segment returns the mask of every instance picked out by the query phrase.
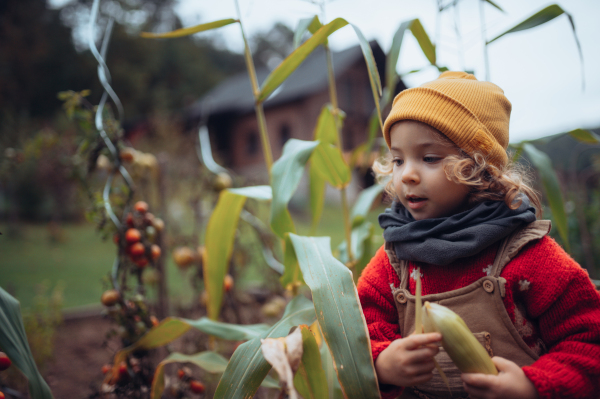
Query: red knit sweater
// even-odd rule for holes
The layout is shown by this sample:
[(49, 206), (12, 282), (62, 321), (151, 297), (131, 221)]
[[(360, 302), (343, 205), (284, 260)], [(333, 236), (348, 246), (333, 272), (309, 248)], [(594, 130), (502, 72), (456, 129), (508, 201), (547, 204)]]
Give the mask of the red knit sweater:
[[(526, 375), (533, 383), (541, 398), (596, 398), (600, 396), (600, 294), (596, 291), (587, 274), (552, 238), (546, 236), (541, 239), (527, 244), (515, 258), (505, 266), (501, 274), (507, 281), (504, 303), (510, 317), (526, 343), (537, 353), (544, 353), (533, 365), (522, 368)], [(399, 280), (382, 246), (364, 270), (358, 282), (358, 292), (368, 327), (374, 360), (394, 340), (400, 338), (398, 317), (390, 285), (400, 286)], [(493, 263), (498, 247), (496, 243), (473, 257), (459, 259), (453, 263), (441, 266), (409, 261), (411, 275), (415, 267), (421, 267), (423, 296), (462, 288), (487, 275), (489, 265)], [(382, 389), (382, 398), (394, 398), (401, 393), (401, 389)], [(409, 281), (409, 291), (415, 294), (415, 281), (412, 277)]]

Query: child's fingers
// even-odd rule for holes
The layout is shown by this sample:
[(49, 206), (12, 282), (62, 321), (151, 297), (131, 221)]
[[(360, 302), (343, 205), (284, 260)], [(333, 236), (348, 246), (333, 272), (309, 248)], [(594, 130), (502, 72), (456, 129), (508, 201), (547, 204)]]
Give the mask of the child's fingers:
[(488, 375), (480, 373), (461, 373), (461, 378), (468, 386), (485, 389), (489, 389), (494, 383), (497, 376), (492, 375)]
[(492, 361), (500, 373), (501, 372), (505, 372), (515, 371), (514, 368), (520, 369), (518, 365), (517, 365), (513, 362), (506, 359), (498, 356), (493, 356)]
[(421, 346), (435, 343), (441, 341), (442, 337), (440, 333), (428, 333), (426, 334), (413, 334), (406, 338), (406, 344), (405, 348), (408, 350), (413, 350), (418, 348)]
[(438, 347), (433, 348), (431, 347), (425, 347), (416, 349), (409, 352), (408, 356), (409, 356), (412, 363), (420, 363), (429, 362), (433, 363), (432, 359), (439, 351)]
[(420, 376), (426, 374), (432, 374), (433, 370), (435, 366), (434, 362), (431, 360), (428, 361), (419, 363), (415, 363), (407, 368), (407, 372), (412, 376)]

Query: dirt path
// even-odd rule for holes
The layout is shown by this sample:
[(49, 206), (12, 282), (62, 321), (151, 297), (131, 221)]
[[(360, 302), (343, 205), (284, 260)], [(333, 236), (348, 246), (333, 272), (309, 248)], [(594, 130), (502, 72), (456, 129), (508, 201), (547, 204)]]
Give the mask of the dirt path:
[(101, 317), (90, 317), (88, 318), (67, 320), (58, 328), (55, 343), (55, 356), (44, 375), (56, 399), (68, 398), (73, 399), (87, 398), (93, 391), (93, 386), (99, 386), (103, 377), (101, 370), (102, 366), (110, 361), (114, 351), (109, 348), (102, 348), (106, 333), (111, 327), (110, 321)]

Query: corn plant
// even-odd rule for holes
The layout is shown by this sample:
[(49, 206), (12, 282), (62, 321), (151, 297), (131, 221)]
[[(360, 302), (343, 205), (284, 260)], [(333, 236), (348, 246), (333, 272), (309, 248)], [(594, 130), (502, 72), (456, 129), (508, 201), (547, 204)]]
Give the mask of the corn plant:
[[(106, 381), (118, 378), (119, 365), (135, 352), (164, 346), (193, 328), (222, 339), (243, 341), (229, 360), (214, 352), (209, 351), (191, 355), (172, 353), (156, 366), (151, 391), (152, 398), (159, 398), (164, 390), (164, 365), (171, 363), (192, 363), (211, 373), (223, 373), (215, 398), (244, 398), (253, 396), (260, 385), (277, 388), (279, 384), (294, 398), (297, 390), (304, 398), (379, 397), (378, 385), (371, 354), (369, 337), (355, 285), (358, 276), (374, 252), (371, 242), (373, 227), (364, 218), (382, 189), (377, 185), (362, 192), (351, 208), (345, 190), (351, 179), (351, 171), (362, 152), (370, 152), (382, 125), (382, 112), (392, 101), (397, 80), (396, 68), (404, 35), (408, 30), (416, 38), (430, 65), (441, 71), (448, 69), (437, 64), (435, 47), (418, 19), (401, 23), (388, 54), (385, 81), (383, 87), (368, 43), (358, 27), (339, 17), (325, 24), (317, 16), (300, 21), (295, 37), (296, 48), (259, 86), (237, 3), (238, 17), (211, 22), (162, 34), (142, 34), (148, 38), (175, 38), (234, 24), (239, 24), (245, 47), (245, 58), (253, 92), (264, 157), (270, 180), (269, 185), (225, 189), (221, 193), (207, 226), (203, 264), (205, 284), (208, 293), (207, 316), (196, 320), (169, 316), (115, 355), (115, 366)], [(223, 299), (223, 283), (231, 258), (239, 217), (250, 218), (244, 207), (247, 201), (270, 202), (269, 227), (284, 248), (280, 283), (294, 295), (281, 319), (274, 324), (238, 325), (218, 321)], [(266, 126), (263, 103), (320, 44), (326, 48), (330, 102), (324, 106), (316, 123), (313, 141), (291, 139), (285, 144), (281, 158), (273, 162)], [(328, 45), (328, 36), (348, 25), (354, 29), (365, 59), (375, 105), (365, 140), (354, 152), (348, 163), (342, 155), (343, 110), (338, 108), (332, 60)], [(338, 259), (332, 254), (329, 237), (298, 236), (287, 205), (296, 190), (303, 172), (308, 166), (311, 190), (310, 199), (313, 226), (317, 225), (322, 213), (325, 184), (329, 184), (340, 191), (346, 239), (337, 250)], [(99, 64), (98, 75), (105, 89), (95, 117), (95, 125), (117, 165), (107, 182), (101, 202), (107, 215), (118, 228), (122, 222), (111, 207), (110, 196), (113, 179), (118, 169), (132, 193), (133, 186), (126, 169), (120, 165), (119, 149), (107, 137), (102, 110), (110, 96), (121, 116), (120, 102), (110, 85), (110, 76), (104, 60), (109, 36), (108, 30), (100, 52), (90, 40), (90, 47)], [(515, 146), (518, 155), (526, 153), (540, 173), (561, 236), (567, 237), (566, 216), (558, 181), (547, 156), (527, 142)], [(298, 370), (292, 382), (278, 367), (279, 383), (268, 375), (275, 362), (266, 356), (267, 346), (287, 336), (294, 327), (300, 331), (302, 353), (286, 366)], [(47, 398), (52, 396), (36, 372), (17, 327), (14, 336), (0, 336), (0, 345), (29, 377), (32, 398)], [(573, 19), (555, 4), (533, 15), (511, 29), (486, 42), (486, 46), (504, 35), (540, 25), (565, 13), (574, 28)], [(18, 327), (17, 311), (12, 301), (0, 301), (0, 313), (12, 317), (4, 324)], [(100, 1), (94, 0), (90, 25), (91, 39)], [(300, 294), (298, 289), (305, 284), (312, 291), (312, 301)], [(118, 285), (116, 277), (121, 269), (117, 258), (113, 273), (113, 284)], [(302, 38), (308, 32), (311, 36), (302, 43)], [(284, 345), (284, 356), (290, 355)]]
[[(368, 43), (358, 27), (339, 17), (325, 24), (316, 17), (300, 20), (294, 39), (296, 50), (271, 72), (259, 88), (241, 19), (226, 19), (162, 34), (143, 33), (144, 38), (173, 38), (204, 31), (235, 23), (239, 24), (244, 41), (247, 67), (252, 85), (265, 162), (270, 175), (270, 185), (229, 189), (222, 192), (207, 227), (205, 247), (204, 271), (208, 300), (208, 317), (195, 322), (181, 319), (164, 320), (152, 333), (156, 340), (151, 347), (161, 344), (159, 336), (168, 341), (193, 327), (225, 339), (231, 339), (230, 332), (239, 328), (251, 329), (255, 335), (245, 337), (249, 340), (237, 349), (227, 364), (214, 397), (225, 398), (252, 396), (267, 376), (273, 362), (267, 362), (261, 351), (261, 342), (287, 335), (291, 327), (298, 326), (305, 332), (308, 325), (316, 321), (319, 333), (327, 347), (319, 356), (313, 351), (300, 361), (299, 374), (292, 384), (306, 397), (379, 397), (366, 327), (354, 283), (375, 250), (370, 246), (373, 228), (363, 219), (382, 188), (377, 185), (362, 192), (350, 212), (344, 189), (351, 180), (351, 169), (361, 152), (370, 151), (382, 124), (381, 109), (389, 105), (394, 95), (393, 89), (397, 80), (396, 67), (404, 34), (408, 30), (414, 35), (430, 64), (442, 72), (448, 69), (437, 64), (435, 47), (418, 19), (403, 22), (396, 33), (387, 59), (384, 91)], [(288, 306), (282, 319), (268, 330), (260, 331), (263, 327), (226, 325), (218, 321), (223, 295), (223, 280), (229, 265), (237, 223), (247, 200), (271, 202), (269, 223), (272, 231), (280, 239), (284, 252), (281, 284), (297, 296)], [(326, 48), (331, 103), (324, 106), (315, 127), (314, 141), (290, 140), (285, 144), (281, 158), (273, 164), (262, 104), (319, 44)], [(327, 43), (328, 36), (347, 25), (351, 25), (357, 35), (367, 65), (375, 106), (365, 142), (356, 149), (348, 164), (341, 154), (343, 112), (338, 106), (331, 57)], [(287, 206), (308, 164), (310, 180), (310, 200), (313, 228), (318, 224), (323, 207), (323, 195), (326, 182), (341, 191), (342, 213), (345, 222), (346, 240), (338, 247), (339, 260), (333, 256), (328, 238), (298, 236)], [(563, 202), (555, 175), (546, 156), (530, 144), (522, 143), (515, 147), (518, 153), (525, 152), (541, 173), (544, 189), (548, 195), (561, 235), (566, 231)], [(520, 24), (489, 41), (486, 46), (506, 34), (538, 26), (564, 13), (558, 5), (553, 5), (535, 14)], [(298, 287), (306, 283), (312, 292), (312, 303), (298, 295)], [(154, 396), (161, 393), (162, 375), (155, 380)], [(289, 382), (281, 381), (292, 398)], [(307, 31), (312, 35), (302, 44), (301, 39)], [(176, 334), (169, 334), (175, 325), (178, 329)]]

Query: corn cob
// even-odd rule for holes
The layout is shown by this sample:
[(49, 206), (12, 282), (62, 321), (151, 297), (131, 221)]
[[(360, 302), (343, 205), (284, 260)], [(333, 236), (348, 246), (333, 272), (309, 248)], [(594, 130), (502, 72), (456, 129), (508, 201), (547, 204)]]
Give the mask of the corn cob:
[(436, 304), (425, 302), (423, 309), (422, 315), (425, 332), (438, 332), (442, 334), (442, 345), (452, 360), (460, 371), (466, 373), (479, 373), (497, 375), (498, 372), (490, 357), (485, 349), (479, 342), (471, 332), (464, 321), (455, 313), (446, 307)]
[[(416, 274), (416, 289), (415, 312), (415, 334), (421, 334), (423, 331), (423, 319), (424, 321), (422, 302), (422, 283), (420, 275), (420, 267)], [(452, 395), (448, 379), (442, 369), (437, 362), (435, 358), (433, 358), (434, 365), (448, 389), (451, 395)]]

